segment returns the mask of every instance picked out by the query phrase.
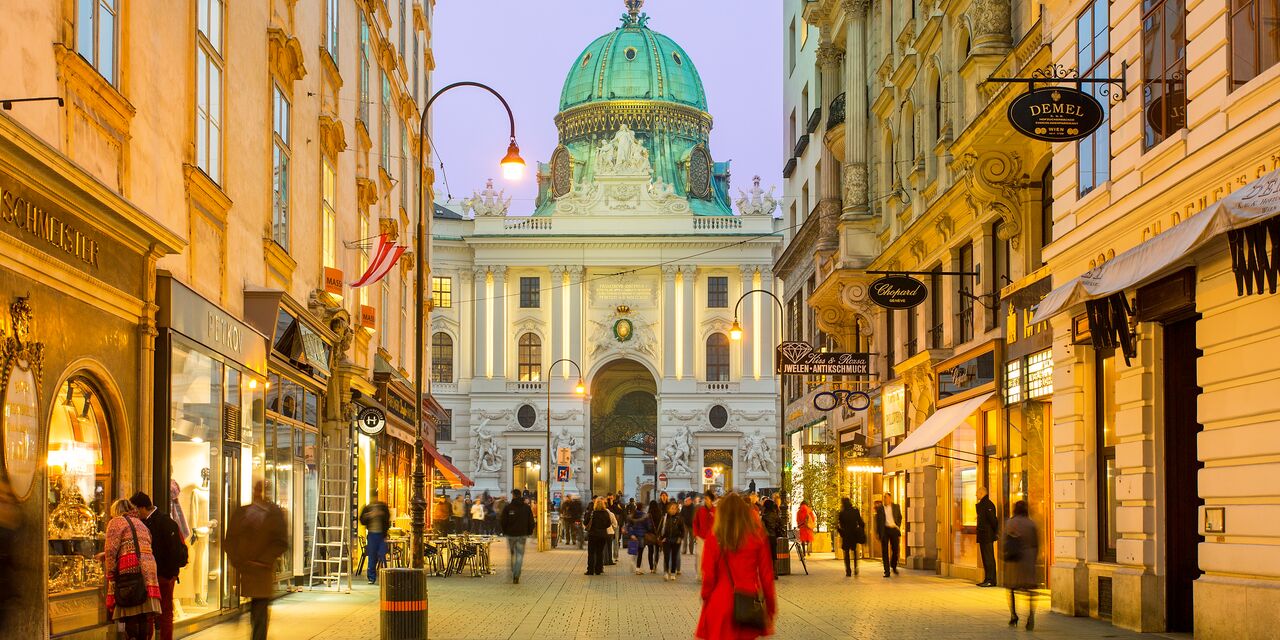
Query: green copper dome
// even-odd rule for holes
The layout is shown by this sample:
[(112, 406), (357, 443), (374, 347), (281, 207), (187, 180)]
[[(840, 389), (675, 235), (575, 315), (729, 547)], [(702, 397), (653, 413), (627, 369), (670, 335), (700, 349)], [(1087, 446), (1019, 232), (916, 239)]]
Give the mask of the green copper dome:
[(662, 100), (690, 106), (702, 111), (707, 111), (706, 95), (698, 72), (686, 53), (675, 41), (648, 28), (645, 19), (631, 21), (614, 31), (596, 39), (577, 57), (570, 70), (563, 87), (560, 105), (561, 111), (589, 102), (625, 100)]

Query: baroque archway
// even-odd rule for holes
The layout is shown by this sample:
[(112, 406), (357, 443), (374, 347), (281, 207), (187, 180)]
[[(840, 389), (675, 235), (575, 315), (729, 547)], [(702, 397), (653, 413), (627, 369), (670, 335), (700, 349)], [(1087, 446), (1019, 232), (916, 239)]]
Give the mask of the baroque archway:
[(639, 499), (638, 490), (642, 484), (653, 484), (654, 462), (657, 451), (657, 419), (656, 382), (647, 368), (634, 360), (620, 359), (604, 365), (591, 380), (591, 419), (590, 430), (592, 494), (619, 493)]

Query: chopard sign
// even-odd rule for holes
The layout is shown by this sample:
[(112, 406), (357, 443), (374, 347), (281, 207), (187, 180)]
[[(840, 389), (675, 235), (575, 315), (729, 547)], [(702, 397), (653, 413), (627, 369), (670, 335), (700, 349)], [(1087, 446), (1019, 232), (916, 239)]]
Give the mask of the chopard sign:
[(890, 309), (907, 309), (917, 306), (926, 300), (928, 296), (928, 290), (924, 283), (912, 277), (901, 275), (889, 275), (872, 282), (868, 290), (870, 299), (879, 306)]
[(0, 185), (0, 222), (13, 225), (19, 230), (35, 237), (92, 267), (98, 267), (100, 246), (98, 242), (52, 213), (17, 193)]

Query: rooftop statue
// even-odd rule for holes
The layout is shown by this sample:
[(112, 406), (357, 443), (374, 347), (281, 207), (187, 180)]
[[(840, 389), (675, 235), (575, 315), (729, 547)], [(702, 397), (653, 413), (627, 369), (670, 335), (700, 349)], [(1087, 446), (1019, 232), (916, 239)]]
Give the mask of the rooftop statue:
[(627, 124), (623, 123), (613, 138), (601, 143), (596, 155), (596, 173), (600, 175), (648, 175), (651, 171), (649, 153)]
[(775, 187), (771, 187), (767, 193), (760, 188), (761, 177), (757, 175), (753, 177), (753, 187), (748, 194), (739, 189), (740, 197), (735, 203), (743, 216), (761, 216), (772, 215), (778, 206), (778, 202), (773, 195)]
[(462, 201), (463, 212), (473, 212), (475, 216), (502, 216), (508, 213), (511, 202), (511, 197), (504, 198), (505, 190), (494, 190), (494, 182), (491, 178), (487, 180), (485, 189), (480, 192), (473, 192), (472, 197)]

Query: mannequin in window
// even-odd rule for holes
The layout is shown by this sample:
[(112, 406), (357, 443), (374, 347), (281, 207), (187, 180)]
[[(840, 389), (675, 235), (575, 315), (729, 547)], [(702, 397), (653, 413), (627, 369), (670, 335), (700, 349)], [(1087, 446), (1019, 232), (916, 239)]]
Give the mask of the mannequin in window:
[(170, 516), (177, 525), (183, 540), (190, 543), (192, 534), (190, 524), (187, 520), (180, 501), (181, 492), (181, 488), (177, 481), (173, 476), (173, 470), (171, 465), (170, 470), (169, 502), (170, 508)]
[(193, 488), (190, 498), (190, 506), (191, 516), (194, 527), (191, 558), (195, 606), (204, 607), (208, 605), (209, 571), (209, 539), (212, 527), (216, 526), (215, 522), (210, 521), (209, 494), (210, 470), (204, 467), (201, 471), (201, 484)]

